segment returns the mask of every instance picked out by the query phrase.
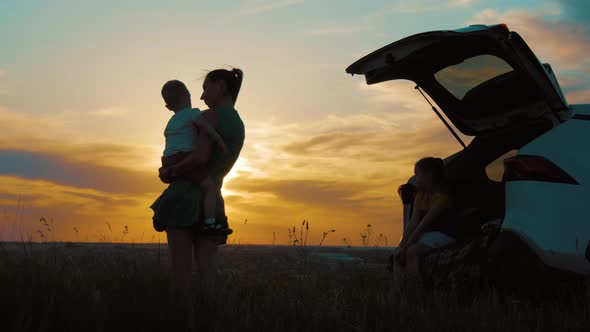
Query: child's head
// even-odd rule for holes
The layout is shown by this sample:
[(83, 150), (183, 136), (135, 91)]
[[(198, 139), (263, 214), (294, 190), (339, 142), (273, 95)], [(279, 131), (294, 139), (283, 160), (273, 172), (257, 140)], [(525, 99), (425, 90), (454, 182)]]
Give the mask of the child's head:
[(243, 71), (237, 68), (230, 69), (232, 70), (218, 69), (212, 71), (207, 74), (203, 83), (203, 92), (200, 99), (203, 100), (209, 108), (215, 108), (219, 103), (225, 99), (231, 101), (234, 105), (239, 93), (243, 77)]
[(173, 111), (177, 111), (187, 107), (191, 107), (191, 98), (190, 93), (184, 83), (180, 81), (176, 80), (172, 80), (165, 83), (162, 89), (161, 93), (164, 100), (168, 109)]
[(441, 183), (443, 179), (444, 173), (444, 164), (442, 159), (438, 158), (430, 157), (420, 159), (415, 165), (416, 184), (419, 190), (427, 191), (432, 189)]

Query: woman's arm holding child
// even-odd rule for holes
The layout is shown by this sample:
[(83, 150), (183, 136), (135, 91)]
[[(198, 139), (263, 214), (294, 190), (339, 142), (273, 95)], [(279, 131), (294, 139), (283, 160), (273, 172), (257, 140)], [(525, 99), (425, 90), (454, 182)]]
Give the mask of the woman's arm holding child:
[(203, 135), (199, 134), (198, 147), (195, 149), (187, 156), (176, 164), (170, 167), (170, 171), (172, 178), (180, 175), (185, 174), (204, 164), (208, 161), (210, 153), (212, 143), (209, 139), (209, 136), (204, 134)]
[(229, 152), (228, 148), (223, 139), (204, 116), (200, 116), (193, 124), (199, 131), (203, 131), (209, 135), (213, 140), (220, 148), (224, 154)]
[[(172, 174), (173, 176), (187, 173), (192, 170), (207, 163), (210, 157), (214, 142), (212, 141), (212, 137), (206, 132), (206, 128), (202, 130), (198, 130), (197, 142), (195, 147), (191, 153), (186, 157), (172, 167)], [(209, 111), (205, 111), (201, 117), (201, 118), (208, 117), (207, 124), (214, 132), (215, 130), (211, 123), (216, 124), (215, 114)]]

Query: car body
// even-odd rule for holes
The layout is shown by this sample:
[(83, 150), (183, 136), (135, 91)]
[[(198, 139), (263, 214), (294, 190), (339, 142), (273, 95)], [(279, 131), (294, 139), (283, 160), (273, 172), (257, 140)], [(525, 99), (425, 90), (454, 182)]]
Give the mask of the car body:
[[(464, 194), (460, 198), (470, 206), (481, 208), (479, 227), (488, 222), (499, 220), (498, 239), (508, 236), (517, 239), (528, 248), (546, 267), (583, 274), (590, 274), (590, 210), (585, 205), (590, 193), (590, 157), (584, 143), (590, 141), (590, 104), (569, 105), (549, 64), (541, 63), (518, 33), (509, 30), (505, 24), (491, 26), (475, 25), (456, 30), (426, 32), (407, 37), (377, 50), (358, 60), (346, 69), (346, 73), (364, 75), (368, 85), (398, 79), (411, 80), (438, 105), (445, 118), (433, 107), (442, 120), (448, 119), (462, 134), (475, 138), (461, 150), (445, 159), (445, 181)], [(486, 167), (499, 159), (504, 165), (502, 182), (491, 180), (486, 173)], [(404, 205), (404, 223), (408, 222), (412, 203), (412, 195), (405, 194), (402, 198)], [(414, 182), (411, 177), (407, 186), (401, 188), (402, 193)]]

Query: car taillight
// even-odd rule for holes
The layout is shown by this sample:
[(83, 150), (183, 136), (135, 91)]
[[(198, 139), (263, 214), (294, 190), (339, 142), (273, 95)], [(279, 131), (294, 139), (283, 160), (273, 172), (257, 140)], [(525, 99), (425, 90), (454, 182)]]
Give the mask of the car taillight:
[(504, 160), (504, 170), (503, 181), (533, 181), (548, 182), (570, 184), (579, 184), (576, 180), (562, 169), (546, 158), (540, 156), (518, 155)]
[(416, 190), (416, 188), (413, 184), (405, 183), (407, 184), (403, 184), (398, 187), (398, 195), (399, 195), (401, 199), (403, 204), (409, 204), (413, 201)]

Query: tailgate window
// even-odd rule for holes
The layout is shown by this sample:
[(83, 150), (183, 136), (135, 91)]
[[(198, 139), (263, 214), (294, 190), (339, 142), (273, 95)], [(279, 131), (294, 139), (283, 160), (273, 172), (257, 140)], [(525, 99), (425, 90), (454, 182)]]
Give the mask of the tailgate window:
[(436, 80), (446, 89), (458, 99), (462, 100), (469, 91), (485, 82), (489, 81), (497, 77), (507, 73), (513, 71), (512, 67), (499, 57), (485, 54), (469, 58), (458, 64), (446, 67), (439, 71), (434, 75)]

